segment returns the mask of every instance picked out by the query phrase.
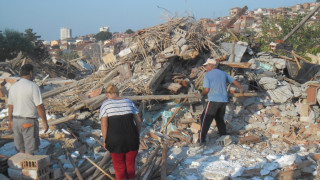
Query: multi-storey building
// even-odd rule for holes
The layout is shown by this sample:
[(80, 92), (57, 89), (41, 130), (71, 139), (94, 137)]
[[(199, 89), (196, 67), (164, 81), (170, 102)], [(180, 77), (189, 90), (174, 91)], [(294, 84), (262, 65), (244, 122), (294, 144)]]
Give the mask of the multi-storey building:
[(102, 32), (108, 32), (109, 31), (109, 27), (107, 26), (104, 26), (100, 27), (99, 31)]
[(61, 28), (60, 31), (60, 39), (63, 40), (70, 38), (72, 38), (72, 30), (69, 28), (63, 27), (65, 28)]

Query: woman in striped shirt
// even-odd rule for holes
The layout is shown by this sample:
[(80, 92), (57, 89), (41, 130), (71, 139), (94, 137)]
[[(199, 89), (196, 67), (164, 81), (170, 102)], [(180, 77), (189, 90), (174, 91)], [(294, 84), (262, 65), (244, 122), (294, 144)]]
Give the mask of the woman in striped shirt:
[(138, 110), (135, 105), (130, 99), (119, 97), (119, 92), (117, 88), (114, 84), (109, 84), (106, 89), (106, 94), (108, 98), (106, 101), (104, 101), (100, 109), (99, 119), (101, 119), (101, 129), (104, 141), (104, 148), (110, 152), (114, 167), (117, 180), (126, 179), (135, 179), (135, 159), (138, 152), (140, 140), (139, 141), (139, 136), (141, 129), (141, 118), (138, 113)]

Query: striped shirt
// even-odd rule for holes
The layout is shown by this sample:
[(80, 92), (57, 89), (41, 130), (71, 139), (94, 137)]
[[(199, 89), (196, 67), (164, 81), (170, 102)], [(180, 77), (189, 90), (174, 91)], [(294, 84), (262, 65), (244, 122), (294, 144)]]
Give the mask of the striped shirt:
[(123, 99), (116, 100), (112, 99), (109, 99), (103, 102), (103, 103), (100, 109), (99, 119), (101, 119), (103, 117), (108, 117), (121, 115), (130, 114), (137, 114), (138, 112), (138, 110), (134, 103), (129, 99), (125, 98)]

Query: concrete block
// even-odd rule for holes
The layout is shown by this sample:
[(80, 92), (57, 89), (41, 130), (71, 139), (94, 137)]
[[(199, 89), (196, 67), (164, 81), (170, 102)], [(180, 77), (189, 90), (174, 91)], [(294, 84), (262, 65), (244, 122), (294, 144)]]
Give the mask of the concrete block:
[(10, 178), (11, 179), (18, 180), (22, 180), (23, 178), (22, 174), (22, 170), (20, 169), (8, 168), (8, 174)]
[(199, 132), (201, 128), (200, 124), (196, 123), (192, 123), (190, 127), (190, 128), (193, 133), (198, 133)]
[(109, 170), (110, 174), (114, 175), (115, 174), (115, 170), (114, 170), (113, 166), (109, 168)]
[(248, 144), (261, 142), (260, 138), (258, 136), (250, 135), (251, 136), (242, 137), (238, 139), (240, 144)]
[(195, 103), (190, 106), (192, 106), (191, 111), (192, 115), (201, 115), (203, 111), (203, 105), (199, 103)]
[(0, 174), (0, 179), (3, 180), (8, 180), (10, 179), (3, 174)]
[(25, 169), (34, 169), (38, 170), (38, 169), (46, 167), (50, 165), (50, 157), (46, 155), (34, 155), (36, 156), (32, 156), (25, 158), (23, 162), (22, 163), (22, 168)]
[(218, 139), (217, 140), (218, 145), (222, 146), (226, 146), (232, 143), (232, 140), (231, 140), (229, 135), (225, 135), (223, 136), (222, 136)]
[(192, 143), (194, 144), (198, 142), (199, 138), (199, 134), (197, 133), (195, 134), (193, 134), (193, 137), (192, 140), (193, 138)]
[(300, 121), (307, 122), (308, 122), (309, 118), (309, 105), (305, 103), (302, 103), (300, 107)]
[(55, 180), (61, 178), (62, 176), (62, 172), (60, 168), (56, 168), (52, 170), (52, 177), (51, 178)]
[(17, 153), (17, 154), (13, 156), (8, 159), (8, 164), (10, 168), (18, 169), (22, 169), (23, 168), (22, 163), (26, 158), (32, 157), (33, 156), (23, 153)]
[(36, 169), (22, 169), (22, 175), (24, 180), (26, 179), (30, 179), (31, 180), (31, 179), (35, 180), (33, 179), (42, 180), (49, 180), (50, 170), (49, 172), (49, 167), (44, 167), (46, 168)]
[(2, 173), (7, 174), (8, 164), (8, 158), (6, 156), (2, 155), (0, 155), (0, 173)]

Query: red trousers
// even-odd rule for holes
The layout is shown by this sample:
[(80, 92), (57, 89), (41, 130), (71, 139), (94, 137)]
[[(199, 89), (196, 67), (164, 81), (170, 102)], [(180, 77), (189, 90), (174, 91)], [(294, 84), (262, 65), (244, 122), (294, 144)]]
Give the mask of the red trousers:
[(119, 180), (126, 179), (135, 178), (135, 159), (138, 152), (137, 150), (135, 151), (130, 151), (126, 153), (111, 153), (111, 157), (113, 162), (113, 166), (115, 171), (116, 179)]

